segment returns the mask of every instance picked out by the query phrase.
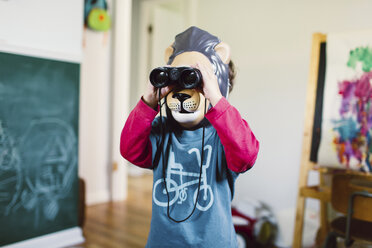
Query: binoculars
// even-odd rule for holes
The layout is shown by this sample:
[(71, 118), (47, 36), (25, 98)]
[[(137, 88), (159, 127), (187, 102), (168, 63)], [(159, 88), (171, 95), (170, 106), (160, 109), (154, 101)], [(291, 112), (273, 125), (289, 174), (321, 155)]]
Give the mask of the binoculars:
[(190, 67), (159, 67), (152, 70), (150, 74), (150, 81), (152, 85), (156, 88), (160, 88), (165, 87), (170, 85), (174, 85), (184, 89), (191, 89), (196, 88), (201, 86), (202, 78), (201, 72), (197, 69)]

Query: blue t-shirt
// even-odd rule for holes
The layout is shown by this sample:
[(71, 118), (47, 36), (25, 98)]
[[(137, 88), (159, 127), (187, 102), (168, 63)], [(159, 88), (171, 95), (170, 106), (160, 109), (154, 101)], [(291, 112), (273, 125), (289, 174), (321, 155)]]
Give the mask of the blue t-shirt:
[(156, 118), (153, 123), (150, 137), (153, 151), (152, 157), (154, 166), (153, 171), (152, 214), (151, 226), (146, 247), (150, 248), (157, 247), (197, 247), (216, 248), (237, 247), (236, 236), (232, 221), (231, 210), (231, 202), (234, 192), (234, 182), (238, 175), (227, 167), (224, 150), (216, 131), (210, 124), (205, 127), (204, 156), (202, 169), (200, 189), (197, 206), (192, 216), (184, 222), (177, 223), (168, 218), (167, 211), (168, 200), (163, 177), (163, 155), (168, 158), (165, 161), (167, 168), (165, 174), (169, 196), (169, 211), (172, 218), (178, 220), (183, 220), (192, 212), (197, 195), (200, 171), (203, 130), (202, 126), (195, 130), (172, 129), (166, 126), (167, 121), (163, 117), (164, 135), (163, 153), (157, 151), (161, 144), (161, 135), (159, 118)]

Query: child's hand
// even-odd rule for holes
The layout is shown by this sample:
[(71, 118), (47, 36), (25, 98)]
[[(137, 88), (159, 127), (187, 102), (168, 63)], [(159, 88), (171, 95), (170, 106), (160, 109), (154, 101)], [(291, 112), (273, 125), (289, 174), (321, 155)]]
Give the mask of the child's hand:
[(199, 69), (202, 75), (203, 81), (202, 87), (204, 96), (209, 100), (213, 107), (214, 106), (215, 106), (222, 97), (221, 91), (220, 91), (216, 75), (214, 73), (211, 67), (208, 67), (203, 64), (199, 63), (195, 64), (195, 68)]
[[(143, 96), (143, 101), (149, 106), (155, 109), (157, 107), (159, 99), (159, 95), (158, 88), (156, 88), (149, 82), (148, 81), (148, 85), (144, 95)], [(172, 89), (174, 87), (168, 86), (167, 87), (161, 88), (161, 94), (160, 99), (164, 98)]]

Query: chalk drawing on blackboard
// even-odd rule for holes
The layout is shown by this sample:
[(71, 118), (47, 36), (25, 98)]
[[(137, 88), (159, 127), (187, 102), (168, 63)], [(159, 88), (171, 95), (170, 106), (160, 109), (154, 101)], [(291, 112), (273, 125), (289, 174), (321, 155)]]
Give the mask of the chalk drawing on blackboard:
[(77, 139), (72, 127), (62, 120), (47, 118), (42, 120), (32, 121), (19, 142), (19, 148), (22, 153), (21, 161), (25, 164), (24, 180), (26, 185), (23, 190), (16, 204), (12, 207), (14, 211), (22, 207), (29, 211), (34, 211), (34, 226), (38, 227), (41, 213), (46, 220), (54, 220), (59, 212), (61, 202), (59, 201), (67, 196), (72, 187), (77, 167)]
[(13, 139), (5, 129), (2, 124), (2, 122), (0, 119), (0, 213), (5, 213), (3, 214), (8, 215), (11, 209), (16, 202), (21, 192), (22, 180), (22, 173), (20, 165), (20, 160), (19, 153), (16, 147)]

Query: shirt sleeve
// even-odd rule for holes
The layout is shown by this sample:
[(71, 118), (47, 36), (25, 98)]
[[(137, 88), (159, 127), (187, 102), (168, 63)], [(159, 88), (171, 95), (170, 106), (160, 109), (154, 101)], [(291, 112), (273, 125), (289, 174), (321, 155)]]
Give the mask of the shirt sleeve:
[(123, 157), (133, 164), (143, 168), (150, 168), (152, 165), (152, 147), (150, 137), (152, 123), (158, 112), (150, 107), (141, 99), (137, 104), (135, 108), (131, 111), (125, 124), (121, 134), (120, 145), (120, 152)]
[(220, 101), (212, 108), (207, 112), (205, 116), (210, 122), (216, 130), (224, 148), (227, 164), (229, 169), (235, 172), (241, 173), (249, 169), (254, 165), (259, 149), (259, 142), (255, 137), (248, 124), (241, 116), (237, 109), (230, 104), (223, 96)]

